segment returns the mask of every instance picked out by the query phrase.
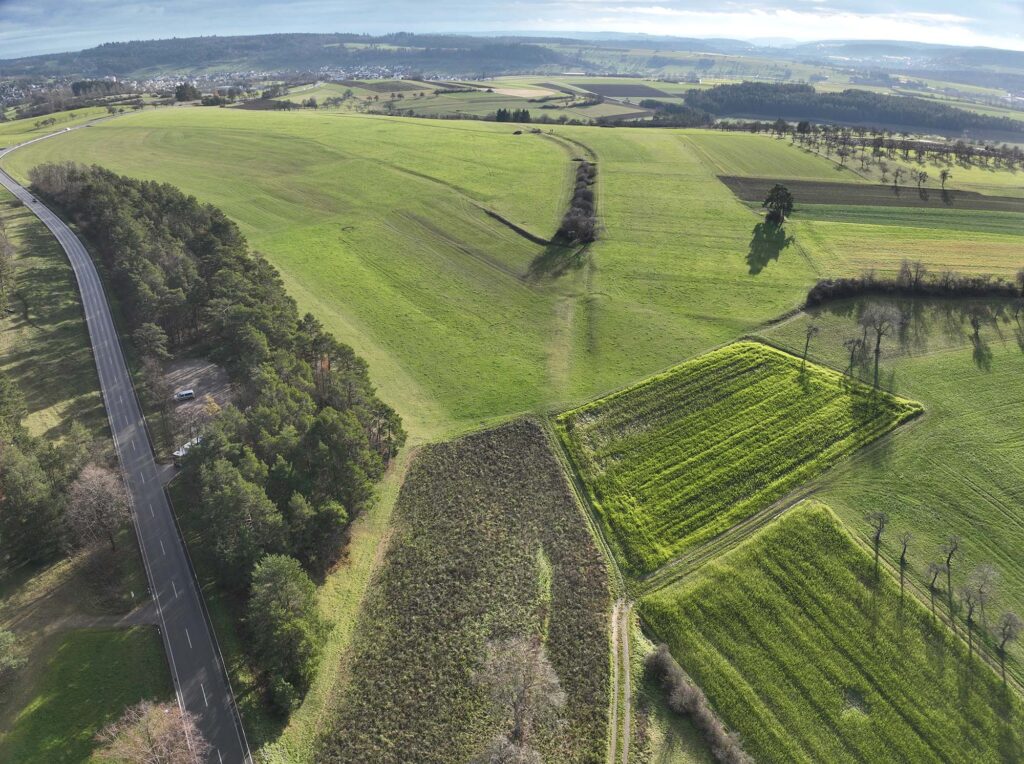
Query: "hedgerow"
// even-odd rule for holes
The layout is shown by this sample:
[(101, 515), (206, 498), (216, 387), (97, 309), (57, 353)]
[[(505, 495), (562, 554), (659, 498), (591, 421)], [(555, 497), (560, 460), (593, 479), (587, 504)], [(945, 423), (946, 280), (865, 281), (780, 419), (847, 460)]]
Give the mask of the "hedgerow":
[(898, 582), (885, 571), (876, 573), (870, 554), (857, 545), (826, 506), (810, 500), (794, 508), (743, 545), (699, 571), (694, 577), (642, 599), (639, 609), (646, 624), (662, 638), (729, 728), (740, 732), (745, 750), (759, 762), (1005, 762), (1022, 760), (1021, 704), (991, 668), (969, 654), (968, 646), (909, 594), (902, 598)]
[(835, 463), (838, 459), (921, 411), (920, 405), (863, 387), (838, 373), (759, 343), (741, 341), (684, 363), (642, 383), (557, 417), (559, 434), (624, 567), (634, 573), (648, 573), (688, 547), (724, 531)]
[(609, 691), (609, 648), (607, 622), (610, 599), (606, 569), (564, 475), (538, 423), (523, 420), (452, 442), (428, 447), (416, 457), (398, 498), (394, 532), (384, 564), (372, 588), (356, 635), (351, 676), (317, 760), (332, 762), (465, 762), (478, 755), (505, 730), (484, 686), (473, 678), (484, 663), (488, 642), (540, 634), (566, 697), (557, 730), (537, 731), (531, 744), (549, 762), (603, 762), (606, 756)]

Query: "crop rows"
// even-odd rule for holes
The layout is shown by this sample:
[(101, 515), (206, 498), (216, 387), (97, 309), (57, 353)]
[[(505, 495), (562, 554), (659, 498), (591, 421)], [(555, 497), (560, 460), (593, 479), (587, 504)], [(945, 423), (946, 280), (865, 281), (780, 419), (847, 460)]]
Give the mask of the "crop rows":
[(625, 567), (636, 574), (650, 572), (689, 546), (712, 537), (759, 510), (836, 462), (841, 456), (874, 439), (921, 410), (918, 405), (850, 382), (837, 373), (759, 343), (740, 342), (707, 354), (633, 387), (560, 416), (557, 423), (564, 443)]
[(381, 572), (374, 584), (356, 636), (352, 676), (318, 760), (334, 762), (469, 762), (497, 735), (507, 732), (474, 675), (484, 659), (487, 641), (544, 633), (546, 651), (567, 697), (556, 729), (536, 729), (530, 746), (540, 750), (546, 762), (603, 762), (606, 753), (609, 680), (608, 614), (610, 602), (606, 568), (562, 472), (538, 424), (520, 420), (491, 431), (428, 447), (416, 457), (397, 500), (395, 531)]
[(1019, 761), (1023, 755), (1019, 705), (990, 668), (968, 654), (967, 647), (912, 597), (901, 600), (898, 584), (885, 572), (877, 580), (870, 557), (855, 544), (825, 505), (806, 501), (740, 548), (702, 570), (696, 578), (646, 597), (640, 612), (708, 696), (728, 725), (741, 733), (745, 747), (759, 762), (934, 761)]

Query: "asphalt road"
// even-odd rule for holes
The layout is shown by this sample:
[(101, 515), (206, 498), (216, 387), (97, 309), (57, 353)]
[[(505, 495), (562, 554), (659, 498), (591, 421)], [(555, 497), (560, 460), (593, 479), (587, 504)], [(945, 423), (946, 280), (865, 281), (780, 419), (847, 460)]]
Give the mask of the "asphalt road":
[[(81, 241), (61, 219), (5, 173), (0, 170), (0, 183), (22, 200), (50, 230), (66, 252), (77, 279), (111, 431), (134, 509), (134, 521), (151, 591), (157, 607), (162, 636), (179, 704), (198, 719), (199, 729), (211, 747), (210, 762), (234, 764), (252, 762), (234, 700), (221, 665), (219, 648), (204, 616), (202, 600), (161, 483), (151, 444), (97, 270)], [(19, 147), (0, 150), (0, 158)]]

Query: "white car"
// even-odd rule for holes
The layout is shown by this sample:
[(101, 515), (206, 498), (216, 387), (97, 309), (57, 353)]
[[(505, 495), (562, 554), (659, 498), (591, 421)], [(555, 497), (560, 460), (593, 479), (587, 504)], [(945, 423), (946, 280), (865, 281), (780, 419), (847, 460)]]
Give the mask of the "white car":
[(191, 388), (186, 390), (179, 391), (174, 394), (174, 401), (179, 402), (195, 399), (195, 392)]

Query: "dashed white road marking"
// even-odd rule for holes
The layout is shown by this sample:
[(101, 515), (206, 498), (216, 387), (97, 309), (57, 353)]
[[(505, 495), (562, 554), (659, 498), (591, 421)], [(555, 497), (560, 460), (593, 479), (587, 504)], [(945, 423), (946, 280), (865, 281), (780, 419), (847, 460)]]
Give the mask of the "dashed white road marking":
[(160, 539), (160, 544), (163, 555), (166, 556), (166, 552), (163, 541), (164, 540)]
[(152, 504), (150, 502), (149, 507), (151, 514), (151, 516), (155, 517), (155, 515)]
[(145, 480), (144, 475), (140, 470), (139, 475), (140, 479), (143, 484), (145, 483)]
[(204, 705), (208, 707), (208, 701), (207, 696), (205, 692), (205, 689), (202, 683), (200, 683), (201, 690), (203, 697), (204, 701)]
[(184, 629), (185, 633), (190, 649), (192, 649), (192, 645), (189, 633), (187, 628)]
[(172, 579), (171, 581), (172, 585), (172, 589), (174, 593), (175, 598), (178, 598), (178, 593), (174, 580)]

